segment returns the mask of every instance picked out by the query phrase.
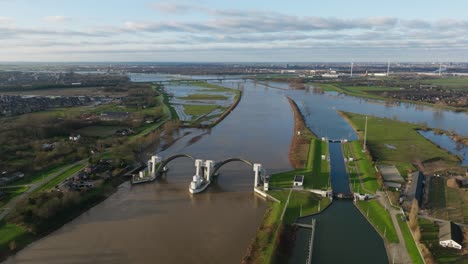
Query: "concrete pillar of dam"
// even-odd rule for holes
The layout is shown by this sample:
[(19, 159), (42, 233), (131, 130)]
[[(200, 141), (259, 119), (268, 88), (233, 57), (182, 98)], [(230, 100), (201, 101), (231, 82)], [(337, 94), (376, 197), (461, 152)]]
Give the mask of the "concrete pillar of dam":
[(263, 169), (261, 164), (254, 164), (253, 166), (253, 170), (255, 173), (255, 178), (254, 187), (257, 187), (259, 183), (259, 179), (260, 173), (261, 173)]
[(156, 168), (156, 164), (160, 163), (162, 162), (162, 158), (159, 156), (155, 155), (151, 157), (151, 158), (148, 162), (148, 171), (151, 176), (155, 176)]
[(213, 172), (214, 166), (214, 161), (212, 160), (206, 160), (204, 164), (205, 176), (207, 181), (211, 181), (211, 177)]
[(203, 166), (204, 161), (201, 159), (196, 159), (195, 162), (196, 171), (195, 175), (199, 175), (199, 177), (201, 172), (202, 172), (201, 170)]

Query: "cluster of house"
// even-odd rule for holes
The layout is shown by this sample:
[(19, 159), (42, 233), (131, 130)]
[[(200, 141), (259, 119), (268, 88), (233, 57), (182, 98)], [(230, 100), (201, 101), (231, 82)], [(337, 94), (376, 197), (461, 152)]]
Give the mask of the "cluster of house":
[[(64, 182), (63, 186), (67, 187), (68, 189), (77, 191), (85, 189), (93, 188), (96, 182), (91, 178), (96, 175), (103, 176), (100, 178), (106, 178), (110, 177), (109, 170), (111, 166), (110, 161), (106, 160), (100, 160), (98, 164), (90, 165), (85, 168), (81, 171), (75, 176), (68, 179)], [(60, 190), (60, 185), (55, 187)]]
[(35, 112), (39, 111), (43, 111), (49, 109), (59, 107), (69, 107), (85, 105), (92, 100), (88, 97), (84, 96), (76, 97), (54, 96), (27, 96), (5, 95), (0, 95), (0, 116), (12, 116)]
[[(408, 176), (410, 177), (407, 185), (406, 194), (400, 197), (400, 204), (407, 209), (411, 208), (413, 201), (416, 200), (421, 207), (425, 184), (425, 177), (423, 173), (419, 171), (417, 171)], [(448, 247), (458, 249), (462, 249), (463, 245), (463, 232), (460, 226), (450, 221), (439, 223), (439, 245), (443, 247)], [(378, 169), (381, 174), (384, 181), (384, 186), (399, 190), (405, 182), (394, 165), (377, 165)], [(468, 186), (468, 180), (457, 180), (458, 184), (461, 186)]]

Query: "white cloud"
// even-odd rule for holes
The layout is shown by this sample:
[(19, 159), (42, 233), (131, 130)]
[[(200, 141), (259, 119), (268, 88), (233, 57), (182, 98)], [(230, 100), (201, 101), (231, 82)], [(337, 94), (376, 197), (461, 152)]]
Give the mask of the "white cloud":
[(13, 24), (14, 22), (11, 18), (5, 17), (0, 16), (0, 26), (7, 24)]
[(194, 6), (189, 4), (173, 3), (156, 3), (151, 5), (151, 8), (159, 12), (164, 13), (179, 14), (186, 13), (192, 11), (198, 11), (202, 10), (197, 6)]
[(56, 16), (47, 16), (42, 18), (43, 21), (50, 23), (62, 23), (71, 21), (73, 19), (70, 17), (64, 16), (60, 16), (58, 15)]
[(442, 51), (446, 52), (451, 49), (468, 52), (468, 21), (448, 19), (435, 21), (422, 19), (405, 20), (394, 17), (379, 17), (345, 18), (310, 16), (298, 16), (260, 10), (216, 9), (205, 9), (194, 7), (188, 4), (155, 4), (151, 7), (160, 12), (175, 14), (196, 11), (205, 15), (193, 20), (176, 17), (171, 20), (126, 21), (119, 26), (113, 25), (98, 24), (88, 28), (78, 25), (72, 29), (65, 27), (61, 24), (72, 19), (64, 16), (49, 16), (42, 19), (51, 25), (43, 26), (16, 26), (10, 19), (0, 17), (0, 46), (2, 51), (11, 54), (34, 53), (53, 54), (81, 54), (85, 53), (102, 54), (134, 53), (143, 54), (181, 51), (185, 52), (214, 51), (250, 52), (249, 50), (291, 51), (291, 55), (298, 50), (320, 50), (333, 49), (337, 50), (368, 49), (370, 53), (379, 51), (422, 50)]

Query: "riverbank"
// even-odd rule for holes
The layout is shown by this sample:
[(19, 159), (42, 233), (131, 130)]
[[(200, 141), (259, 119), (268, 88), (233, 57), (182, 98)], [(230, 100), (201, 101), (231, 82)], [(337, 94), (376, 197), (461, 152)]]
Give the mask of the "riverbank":
[(351, 88), (344, 87), (340, 87), (335, 84), (317, 83), (308, 83), (311, 85), (318, 87), (324, 91), (333, 91), (351, 96), (354, 96), (373, 100), (377, 100), (393, 104), (403, 103), (414, 104), (431, 107), (436, 109), (440, 109), (449, 110), (456, 112), (468, 112), (468, 109), (465, 108), (455, 107), (444, 105), (428, 103), (424, 102), (390, 98), (366, 92), (368, 90), (385, 92), (383, 91), (389, 90), (384, 87), (366, 87), (367, 90), (359, 89), (361, 87), (349, 87)]
[[(103, 201), (115, 192), (122, 183), (126, 181), (123, 175), (130, 170), (131, 166), (122, 165), (124, 160), (129, 164), (133, 164), (138, 158), (138, 154), (142, 152), (145, 146), (151, 146), (161, 135), (160, 127), (176, 117), (170, 114), (170, 105), (165, 105), (165, 92), (157, 98), (163, 105), (166, 116), (156, 123), (142, 129), (137, 133), (122, 140), (121, 144), (107, 148), (105, 152), (94, 155), (49, 179), (44, 182), (44, 176), (34, 192), (28, 193), (9, 213), (4, 220), (0, 222), (0, 234), (5, 234), (0, 241), (0, 260), (3, 260), (35, 241), (46, 236)], [(59, 192), (53, 188), (82, 169), (90, 160), (108, 159), (112, 164), (110, 174), (102, 180), (97, 181), (91, 189), (79, 192), (69, 191)], [(172, 131), (173, 126), (171, 125), (165, 128)], [(158, 87), (152, 86), (152, 89), (160, 91)], [(137, 148), (139, 152), (135, 152)]]
[[(228, 108), (227, 108), (221, 116), (212, 124), (207, 127), (211, 128), (215, 126), (225, 119), (237, 106), (241, 100), (243, 93), (243, 92), (239, 90), (235, 90), (238, 91), (237, 95), (236, 95), (234, 103)], [(199, 127), (202, 128), (204, 127)]]
[(70, 204), (61, 211), (57, 212), (42, 225), (40, 232), (34, 232), (29, 227), (20, 225), (14, 224), (14, 220), (7, 217), (7, 221), (0, 222), (0, 234), (4, 233), (9, 235), (1, 238), (0, 241), (0, 261), (4, 260), (9, 256), (14, 254), (35, 241), (40, 239), (46, 236), (72, 220), (106, 199), (118, 190), (118, 186), (127, 180), (123, 178), (124, 171), (122, 174), (113, 177), (108, 180), (99, 187), (83, 195), (80, 200)]
[[(307, 190), (308, 188), (323, 189), (327, 190), (330, 186), (330, 167), (327, 159), (321, 160), (322, 155), (328, 156), (328, 144), (317, 139), (317, 137), (306, 125), (303, 117), (295, 102), (291, 98), (287, 98), (294, 115), (294, 131), (290, 147), (289, 154), (290, 161), (296, 170), (271, 175), (270, 180), (270, 186), (273, 190), (267, 192), (282, 203), (277, 203), (269, 202), (268, 209), (264, 216), (262, 223), (245, 256), (242, 263), (283, 263), (290, 257), (291, 249), (294, 245), (294, 239), (297, 229), (291, 226), (298, 218), (319, 213), (326, 209), (331, 203), (331, 199), (321, 197)], [(295, 175), (304, 175), (304, 186), (305, 190), (291, 190)], [(280, 238), (288, 240), (288, 243), (280, 243)]]
[(289, 158), (291, 163), (295, 169), (305, 168), (307, 164), (308, 153), (310, 143), (312, 139), (317, 139), (317, 137), (306, 125), (305, 120), (302, 114), (294, 100), (289, 97), (287, 98), (293, 112), (294, 118), (294, 127), (293, 136), (289, 153)]
[[(406, 177), (409, 172), (414, 171), (416, 167), (425, 172), (430, 173), (450, 168), (458, 167), (460, 159), (447, 151), (439, 147), (428, 140), (417, 132), (420, 127), (414, 124), (399, 121), (386, 118), (380, 118), (372, 116), (368, 116), (368, 122), (367, 145), (369, 152), (374, 162), (395, 165), (403, 177)], [(339, 111), (339, 113), (353, 128), (360, 137), (362, 143), (366, 116), (353, 113), (343, 112)]]

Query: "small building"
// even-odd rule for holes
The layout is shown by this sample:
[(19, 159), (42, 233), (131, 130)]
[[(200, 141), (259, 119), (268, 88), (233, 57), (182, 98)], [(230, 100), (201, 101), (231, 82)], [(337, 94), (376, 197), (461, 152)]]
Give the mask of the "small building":
[(411, 176), (411, 182), (407, 195), (407, 202), (409, 202), (410, 207), (412, 203), (415, 198), (418, 202), (419, 206), (421, 206), (422, 199), (423, 195), (424, 181), (424, 176), (422, 172), (418, 171), (415, 171)]
[(25, 174), (21, 172), (17, 172), (9, 174), (7, 172), (3, 172), (0, 176), (0, 185), (7, 184), (13, 182), (22, 178), (26, 175)]
[(42, 146), (42, 150), (47, 151), (52, 151), (55, 147), (55, 143), (44, 143)]
[(405, 181), (399, 172), (397, 168), (393, 165), (388, 165), (380, 164), (378, 165), (377, 166), (377, 170), (378, 169), (383, 178), (384, 182), (389, 182), (404, 183)]
[(303, 188), (304, 176), (302, 175), (295, 175), (293, 184), (293, 188)]
[(440, 246), (444, 247), (448, 247), (458, 249), (462, 249), (463, 243), (463, 233), (460, 227), (461, 226), (459, 226), (452, 222), (444, 222), (439, 225), (439, 242)]
[(134, 133), (132, 129), (130, 128), (124, 128), (122, 129), (116, 130), (115, 134), (119, 136), (125, 136), (130, 135)]
[(456, 181), (460, 188), (468, 188), (468, 179), (464, 178), (465, 179), (457, 179)]
[(81, 136), (78, 134), (73, 134), (69, 136), (69, 140), (71, 141), (75, 141), (75, 142), (80, 140)]

